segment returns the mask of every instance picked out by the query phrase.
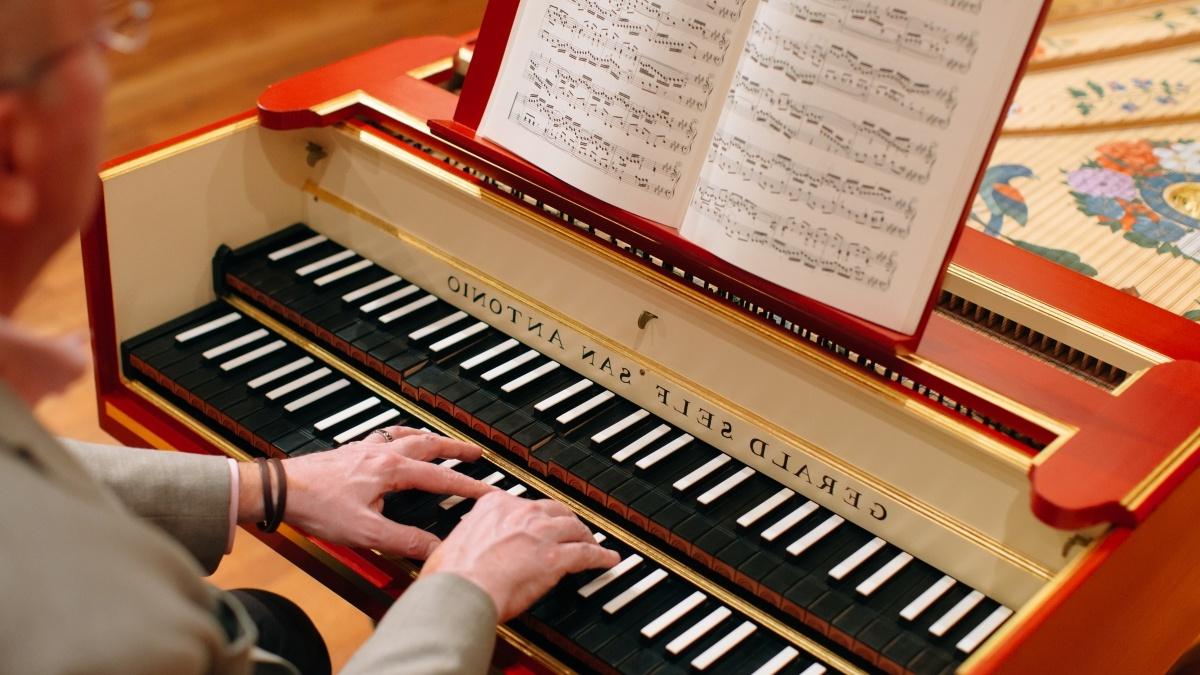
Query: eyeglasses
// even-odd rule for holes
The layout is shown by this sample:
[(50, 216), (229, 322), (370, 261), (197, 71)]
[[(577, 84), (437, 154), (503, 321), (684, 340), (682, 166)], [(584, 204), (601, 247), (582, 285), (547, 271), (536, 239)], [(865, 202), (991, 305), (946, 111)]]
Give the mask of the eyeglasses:
[(22, 73), (0, 74), (0, 91), (26, 89), (35, 85), (61, 62), (79, 49), (94, 43), (117, 53), (130, 54), (144, 48), (149, 36), (149, 21), (153, 11), (153, 4), (147, 0), (106, 0), (102, 5), (101, 20), (95, 29), (82, 38), (41, 57), (28, 66)]

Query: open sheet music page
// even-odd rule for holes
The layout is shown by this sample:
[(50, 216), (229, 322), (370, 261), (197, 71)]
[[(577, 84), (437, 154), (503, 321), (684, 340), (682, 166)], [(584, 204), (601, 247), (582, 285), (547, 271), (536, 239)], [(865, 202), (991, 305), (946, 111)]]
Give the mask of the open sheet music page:
[(678, 228), (689, 202), (750, 23), (754, 0), (524, 0), (520, 3), (502, 65), (477, 132), (579, 189), (636, 214)]
[(1041, 0), (760, 0), (681, 234), (728, 261), (802, 294), (900, 332), (911, 334), (916, 330), (1042, 5)]

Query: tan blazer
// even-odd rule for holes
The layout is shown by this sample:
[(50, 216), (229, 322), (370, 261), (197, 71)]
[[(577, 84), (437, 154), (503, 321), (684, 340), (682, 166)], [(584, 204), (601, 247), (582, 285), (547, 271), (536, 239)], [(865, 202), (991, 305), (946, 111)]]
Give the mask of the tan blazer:
[[(257, 633), (238, 602), (199, 578), (220, 562), (228, 532), (229, 472), (223, 458), (82, 444), (65, 448), (39, 426), (23, 403), (4, 385), (0, 385), (0, 673), (42, 674), (77, 673), (111, 674), (294, 672), (293, 667), (252, 649)], [(414, 584), (395, 605), (342, 673), (484, 673), (490, 660), (497, 615), (490, 599), (472, 583), (453, 575), (435, 575)], [(225, 635), (214, 615), (223, 602), (242, 627), (232, 640)]]

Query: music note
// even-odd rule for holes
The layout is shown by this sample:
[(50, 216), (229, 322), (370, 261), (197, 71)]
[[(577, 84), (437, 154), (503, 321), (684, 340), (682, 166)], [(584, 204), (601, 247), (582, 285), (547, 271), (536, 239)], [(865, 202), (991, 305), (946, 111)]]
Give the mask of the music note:
[(891, 46), (897, 49), (938, 64), (953, 72), (966, 72), (970, 70), (979, 47), (979, 35), (977, 31), (958, 31), (931, 20), (922, 18), (897, 5), (866, 0), (763, 0), (763, 3), (782, 8), (795, 18), (810, 25), (853, 35)]
[(752, 40), (747, 43), (745, 53), (750, 62), (766, 70), (780, 72), (791, 81), (808, 86), (820, 86), (849, 95), (864, 102), (873, 104), (935, 127), (948, 127), (958, 103), (958, 89), (954, 86), (940, 86), (921, 81), (909, 75), (901, 68), (889, 65), (877, 65), (863, 59), (851, 49), (840, 44), (817, 38), (795, 40), (759, 20), (752, 24)]
[(926, 183), (937, 160), (937, 146), (935, 142), (901, 136), (867, 119), (855, 120), (819, 106), (798, 103), (788, 92), (779, 92), (739, 73), (729, 94), (726, 109), (757, 124), (764, 125), (788, 141), (800, 141), (810, 146), (857, 163), (871, 166), (917, 184)]

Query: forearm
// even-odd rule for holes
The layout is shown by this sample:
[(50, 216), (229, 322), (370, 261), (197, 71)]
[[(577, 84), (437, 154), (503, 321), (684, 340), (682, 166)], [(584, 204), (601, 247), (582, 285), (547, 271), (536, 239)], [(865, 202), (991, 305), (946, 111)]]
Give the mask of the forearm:
[(343, 675), (415, 672), (431, 674), (466, 674), (487, 672), (494, 644), (497, 616), (495, 604), (481, 589), (462, 577), (451, 574), (434, 574), (421, 578), (408, 588), (379, 624), (375, 633), (352, 658), (342, 671)]
[(228, 463), (224, 458), (183, 453), (136, 449), (62, 439), (63, 443), (97, 481), (106, 484), (132, 512), (156, 525), (188, 548), (206, 569), (213, 571), (225, 551), (229, 536), (231, 483)]

